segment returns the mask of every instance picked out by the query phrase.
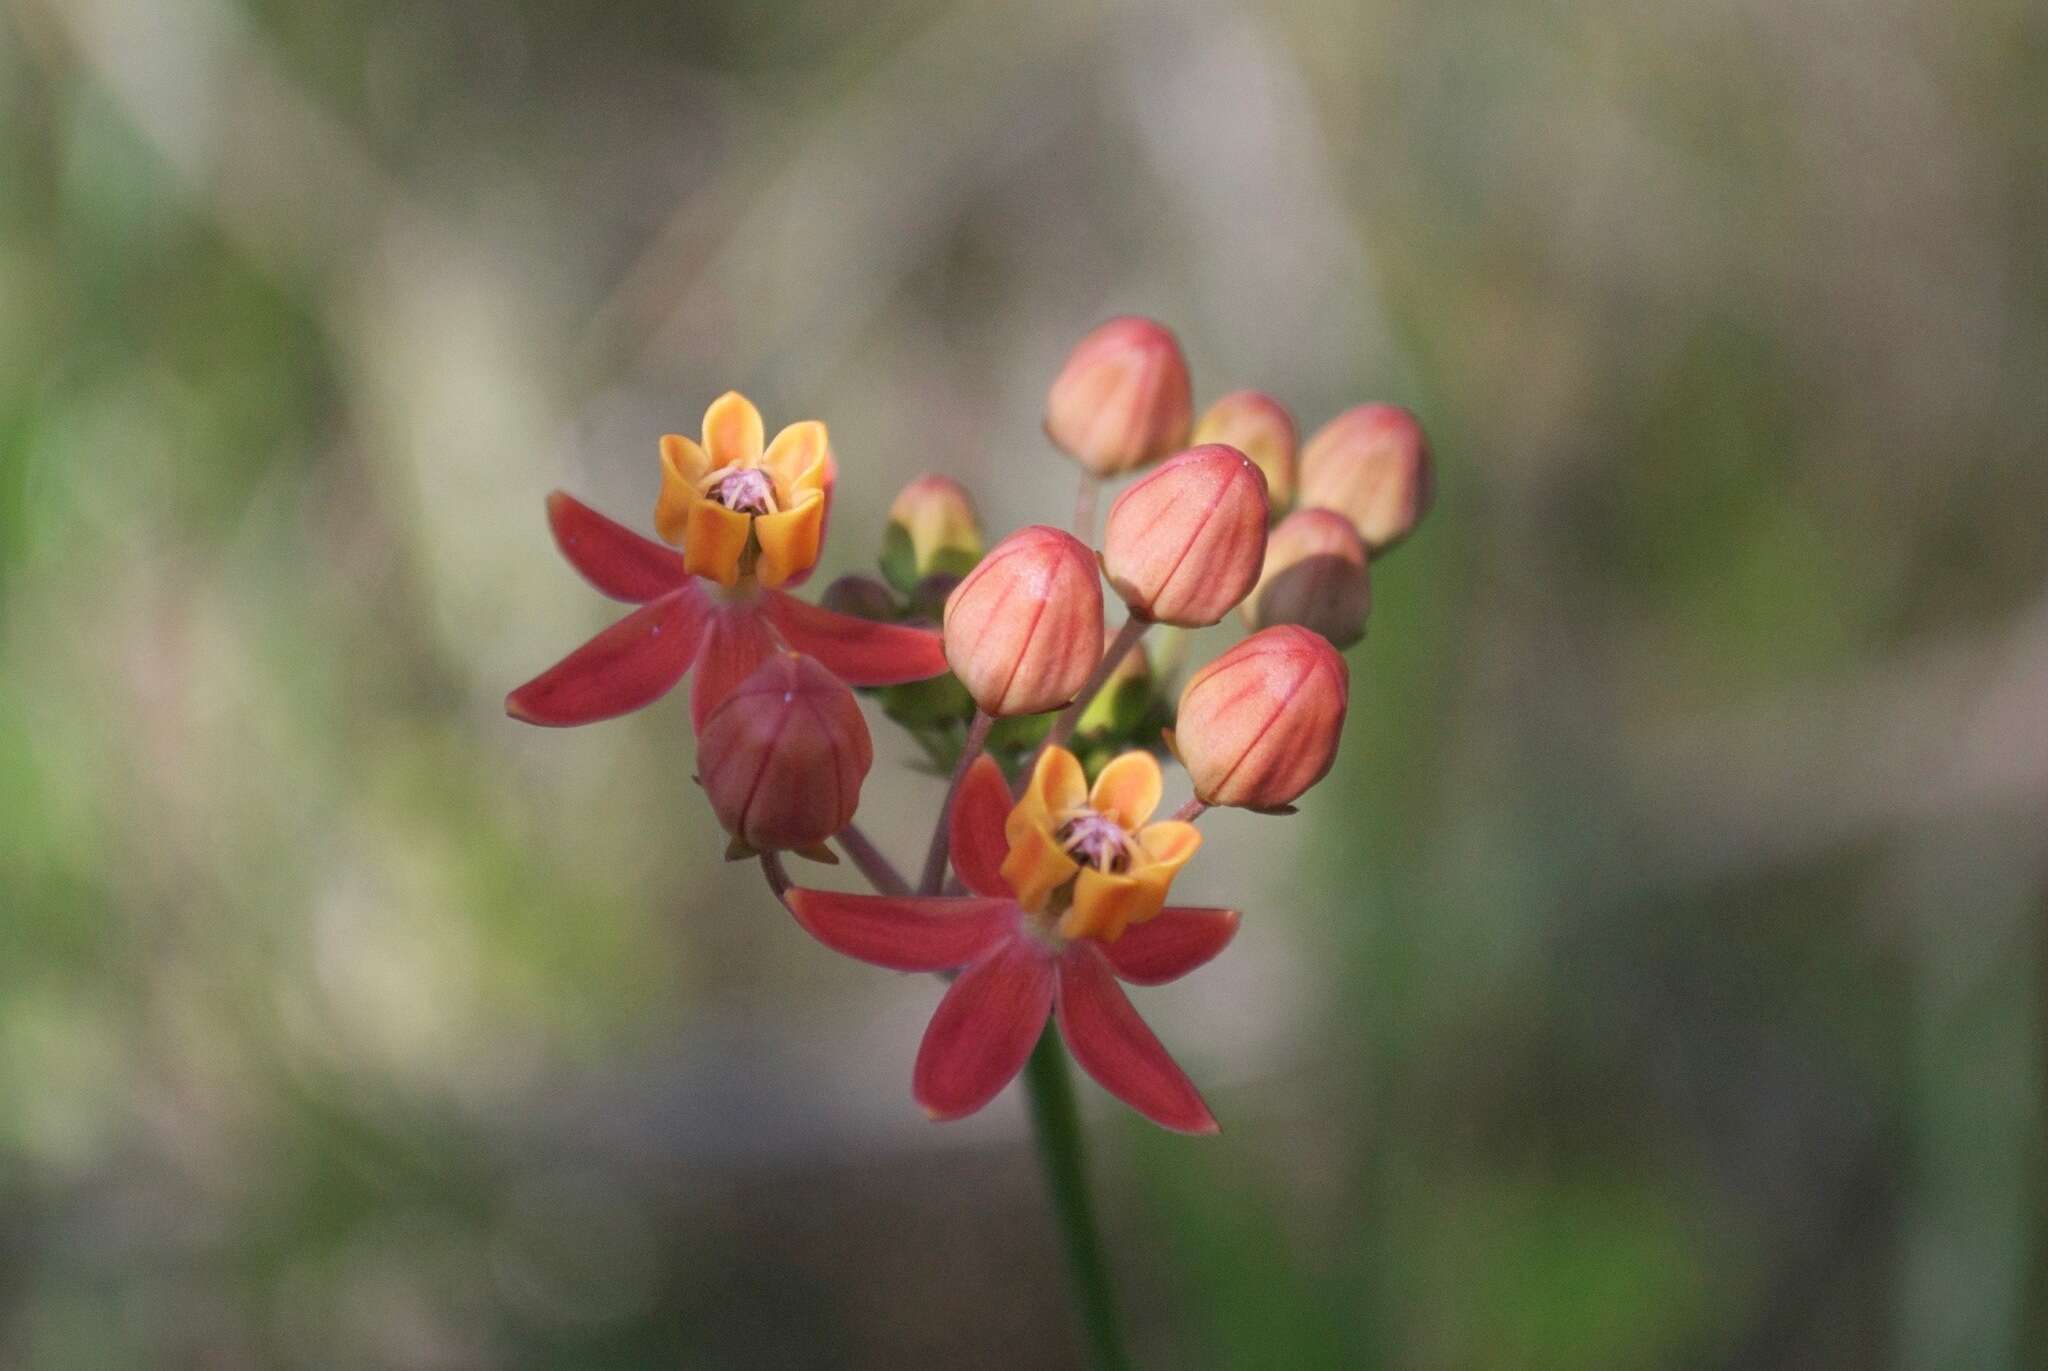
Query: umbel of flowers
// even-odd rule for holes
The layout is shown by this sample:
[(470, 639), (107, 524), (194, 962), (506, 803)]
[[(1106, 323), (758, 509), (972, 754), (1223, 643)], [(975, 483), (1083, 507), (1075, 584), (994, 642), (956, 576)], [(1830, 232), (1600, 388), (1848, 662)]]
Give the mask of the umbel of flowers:
[[(1222, 952), (1240, 926), (1237, 911), (1178, 902), (1212, 807), (1286, 815), (1333, 766), (1351, 689), (1343, 653), (1364, 638), (1373, 568), (1425, 515), (1434, 492), (1430, 452), (1414, 415), (1391, 404), (1358, 405), (1298, 442), (1294, 416), (1268, 392), (1234, 389), (1197, 414), (1186, 363), (1173, 333), (1150, 319), (1123, 317), (1087, 333), (1050, 384), (1045, 433), (1081, 469), (1074, 527), (1033, 524), (987, 545), (970, 492), (945, 475), (920, 476), (891, 504), (875, 575), (842, 576), (814, 604), (795, 593), (819, 564), (839, 465), (823, 423), (798, 421), (768, 439), (759, 411), (737, 392), (718, 397), (704, 414), (700, 438), (661, 438), (650, 540), (559, 492), (548, 498), (548, 520), (561, 554), (600, 592), (636, 608), (506, 699), (513, 718), (550, 727), (593, 723), (653, 704), (689, 675), (697, 776), (733, 859), (753, 859), (796, 923), (828, 948), (880, 967), (948, 976), (909, 1073), (912, 1097), (933, 1119), (958, 1119), (988, 1104), (1056, 1034), (1077, 1063), (1110, 1093), (1163, 1128), (1214, 1133), (1215, 1117), (1121, 989), (1178, 980)], [(861, 833), (855, 815), (875, 751), (854, 687), (868, 692), (950, 781), (934, 794), (932, 841), (910, 876)], [(1180, 681), (1178, 634), (1230, 620), (1233, 609), (1252, 633)], [(860, 894), (795, 883), (783, 863), (787, 852), (831, 863), (843, 852), (873, 888)], [(1165, 818), (1165, 760), (1184, 768), (1190, 798)], [(1133, 478), (1094, 527), (1098, 483)]]

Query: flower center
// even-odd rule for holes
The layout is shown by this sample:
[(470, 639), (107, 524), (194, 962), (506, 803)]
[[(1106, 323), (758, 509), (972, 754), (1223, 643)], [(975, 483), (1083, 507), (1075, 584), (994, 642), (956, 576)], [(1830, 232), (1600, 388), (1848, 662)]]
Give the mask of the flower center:
[(1130, 835), (1120, 824), (1092, 809), (1083, 807), (1063, 812), (1054, 835), (1062, 850), (1078, 862), (1104, 872), (1120, 874), (1130, 869), (1135, 844)]
[(716, 475), (705, 490), (706, 497), (735, 512), (755, 515), (772, 514), (779, 511), (772, 480), (766, 471), (755, 468), (735, 468)]

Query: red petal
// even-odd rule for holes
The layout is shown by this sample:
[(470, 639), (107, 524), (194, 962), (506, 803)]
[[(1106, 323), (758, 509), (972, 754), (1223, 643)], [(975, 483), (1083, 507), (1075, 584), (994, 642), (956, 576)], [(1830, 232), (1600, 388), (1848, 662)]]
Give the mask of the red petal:
[(633, 603), (643, 603), (677, 588), (690, 579), (680, 553), (637, 534), (561, 491), (554, 491), (547, 499), (549, 523), (561, 553), (593, 586), (609, 597)]
[(814, 657), (851, 686), (875, 686), (896, 684), (934, 677), (948, 670), (939, 633), (927, 629), (879, 623), (823, 609), (779, 591), (769, 591), (762, 605), (789, 647)]
[(1015, 929), (1017, 911), (1014, 901), (965, 898), (873, 896), (800, 888), (789, 890), (786, 902), (800, 924), (826, 946), (851, 957), (898, 971), (935, 971), (953, 969), (975, 962)]
[(1118, 976), (1135, 984), (1154, 985), (1175, 980), (1209, 961), (1228, 944), (1238, 927), (1239, 913), (1231, 909), (1168, 907), (1146, 922), (1129, 925), (1115, 942), (1103, 944), (1100, 949)]
[(913, 1073), (913, 1095), (929, 1115), (938, 1120), (956, 1119), (979, 1110), (1018, 1074), (1042, 1032), (1054, 995), (1054, 965), (1043, 945), (1021, 934), (1004, 941), (955, 979), (939, 1005), (922, 1040)]
[(671, 689), (691, 666), (705, 640), (707, 602), (690, 586), (652, 601), (606, 629), (548, 671), (507, 695), (506, 710), (512, 717), (541, 726), (571, 726), (611, 718), (648, 705)]
[(1155, 1123), (1178, 1132), (1212, 1134), (1219, 1128), (1199, 1094), (1144, 1023), (1112, 975), (1108, 961), (1091, 941), (1071, 942), (1059, 960), (1058, 1017), (1062, 1035), (1077, 1062), (1108, 1091)]
[(949, 849), (953, 865), (968, 889), (985, 896), (1011, 898), (1012, 891), (999, 872), (1007, 850), (1004, 824), (1013, 804), (1007, 783), (994, 759), (984, 754), (971, 766), (954, 799), (950, 820)]
[(779, 646), (774, 634), (758, 613), (758, 603), (746, 602), (715, 609), (709, 617), (708, 631), (695, 671), (691, 702), (693, 730), (700, 733), (709, 714)]

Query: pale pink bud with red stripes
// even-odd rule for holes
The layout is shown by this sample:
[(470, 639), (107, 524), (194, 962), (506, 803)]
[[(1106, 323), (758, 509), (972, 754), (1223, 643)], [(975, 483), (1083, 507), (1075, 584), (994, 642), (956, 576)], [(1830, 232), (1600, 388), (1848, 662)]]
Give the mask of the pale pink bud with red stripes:
[(1102, 597), (1094, 554), (1069, 533), (1038, 524), (1017, 531), (997, 544), (951, 593), (946, 602), (942, 635), (947, 662), (983, 711), (998, 717), (1039, 713), (1067, 704), (1086, 682), (1102, 653)]
[(1256, 582), (1264, 557), (1268, 520), (1266, 482), (1258, 467), (1236, 448), (1213, 443), (1178, 454), (1123, 492), (1111, 507), (1104, 534), (1102, 567), (1135, 616), (1191, 628), (1216, 623), (1244, 598)]
[(1275, 397), (1257, 390), (1242, 390), (1222, 396), (1197, 420), (1191, 440), (1193, 444), (1225, 443), (1241, 450), (1257, 465), (1266, 478), (1269, 503), (1275, 515), (1285, 511), (1293, 501), (1296, 487), (1297, 428), (1288, 410)]
[(1362, 639), (1370, 607), (1370, 578), (1367, 549), (1354, 527), (1342, 514), (1326, 509), (1301, 509), (1284, 518), (1268, 536), (1265, 563), (1258, 584), (1240, 607), (1243, 619), (1253, 630), (1279, 624), (1296, 624), (1313, 630), (1341, 649)]
[(1048, 393), (1045, 432), (1058, 447), (1098, 477), (1119, 475), (1165, 456), (1186, 443), (1192, 416), (1191, 386), (1186, 362), (1175, 336), (1158, 322), (1133, 315), (1111, 319), (1086, 335), (1073, 350)]
[(1353, 408), (1331, 420), (1311, 438), (1301, 455), (1299, 505), (1334, 509), (1349, 518), (1372, 553), (1378, 554), (1406, 537), (1427, 512), (1434, 498), (1434, 477), (1429, 448), (1419, 422), (1409, 410), (1391, 404), (1366, 404)]
[(1213, 661), (1191, 678), (1181, 696), (1173, 734), (1174, 748), (1193, 781), (1196, 797), (1206, 804), (1262, 810), (1283, 810), (1326, 775), (1335, 757), (1348, 705), (1348, 672), (1342, 657), (1322, 636), (1300, 626), (1281, 625), (1259, 631)]

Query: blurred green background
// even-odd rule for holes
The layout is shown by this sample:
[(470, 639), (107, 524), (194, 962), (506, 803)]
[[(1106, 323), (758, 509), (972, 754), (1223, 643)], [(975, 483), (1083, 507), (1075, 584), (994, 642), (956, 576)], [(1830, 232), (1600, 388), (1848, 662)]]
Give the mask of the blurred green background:
[[(591, 6), (566, 1), (8, 0), (0, 4), (0, 1365), (40, 1368), (1067, 1367), (1080, 1356), (1018, 1099), (942, 1129), (914, 1109), (908, 1067), (937, 986), (844, 962), (809, 941), (722, 848), (695, 786), (683, 699), (598, 728), (547, 734), (504, 719), (501, 696), (615, 614), (555, 557), (540, 503), (559, 484), (644, 529), (656, 486), (655, 439), (738, 385), (778, 423), (826, 418), (843, 468), (826, 574), (866, 564), (892, 491), (928, 467), (969, 480), (993, 529), (1066, 515), (1072, 478), (1036, 432), (1042, 393), (1070, 341), (1111, 312), (1153, 313), (1181, 331), (1202, 397), (1261, 385), (1312, 425), (1359, 399), (1410, 403), (1436, 441), (1439, 510), (1379, 571), (1342, 764), (1293, 821), (1218, 812), (1182, 894), (1249, 912), (1231, 953), (1186, 983), (1138, 997), (1226, 1125), (1212, 1142), (1163, 1136), (1084, 1086), (1108, 1236), (1143, 1364), (1210, 1368), (2037, 1367), (2048, 1364), (2044, 1005), (2048, 992), (2048, 14), (2022, 3), (1129, 3), (868, 0)], [(867, 826), (907, 858), (937, 797), (903, 738), (880, 734)]]

